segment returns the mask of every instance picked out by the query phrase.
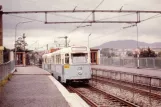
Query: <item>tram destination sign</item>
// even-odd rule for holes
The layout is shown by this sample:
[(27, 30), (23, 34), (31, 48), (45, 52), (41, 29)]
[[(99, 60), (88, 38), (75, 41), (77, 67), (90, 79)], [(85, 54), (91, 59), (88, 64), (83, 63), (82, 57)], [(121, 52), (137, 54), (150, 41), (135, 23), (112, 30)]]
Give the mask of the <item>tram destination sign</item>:
[(79, 51), (79, 52), (83, 51), (87, 51), (87, 47), (72, 47), (72, 51)]

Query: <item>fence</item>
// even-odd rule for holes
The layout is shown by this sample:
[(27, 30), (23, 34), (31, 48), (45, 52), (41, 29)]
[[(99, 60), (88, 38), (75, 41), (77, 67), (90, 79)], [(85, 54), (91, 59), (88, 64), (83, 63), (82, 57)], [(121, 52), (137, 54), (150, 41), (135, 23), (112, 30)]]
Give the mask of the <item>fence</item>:
[(103, 65), (119, 66), (128, 67), (135, 67), (139, 66), (141, 68), (150, 68), (161, 69), (161, 58), (158, 57), (154, 58), (137, 58), (139, 59), (135, 58), (130, 57), (132, 58), (117, 58), (119, 57), (115, 58), (116, 57), (112, 58), (102, 57), (100, 59), (100, 64)]
[(126, 72), (122, 72), (109, 70), (102, 69), (92, 68), (92, 76), (104, 77), (108, 79), (115, 80), (122, 82), (131, 83), (129, 84), (143, 85), (149, 87), (149, 88), (150, 93), (152, 88), (161, 89), (161, 78), (159, 77), (153, 77), (146, 75), (139, 74)]
[(4, 80), (10, 73), (12, 73), (15, 67), (15, 61), (9, 61), (9, 62), (2, 64), (0, 64), (0, 81)]

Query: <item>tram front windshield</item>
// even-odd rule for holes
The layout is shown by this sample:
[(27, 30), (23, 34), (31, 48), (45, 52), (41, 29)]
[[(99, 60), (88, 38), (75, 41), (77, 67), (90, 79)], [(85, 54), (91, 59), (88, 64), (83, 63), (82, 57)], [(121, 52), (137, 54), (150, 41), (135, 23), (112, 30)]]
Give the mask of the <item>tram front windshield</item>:
[(86, 53), (74, 53), (71, 55), (72, 61), (73, 64), (83, 63), (87, 63), (88, 54)]

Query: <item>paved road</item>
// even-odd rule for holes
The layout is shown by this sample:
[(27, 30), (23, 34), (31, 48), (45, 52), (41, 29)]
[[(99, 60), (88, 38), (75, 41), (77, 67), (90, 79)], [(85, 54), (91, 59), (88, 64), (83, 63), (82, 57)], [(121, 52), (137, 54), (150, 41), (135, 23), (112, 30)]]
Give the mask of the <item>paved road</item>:
[[(41, 68), (40, 70), (36, 68), (35, 68), (32, 70), (29, 66), (28, 70), (27, 69), (23, 67), (19, 68), (18, 67), (18, 72), (15, 73), (12, 78), (5, 86), (0, 94), (0, 107), (69, 107), (68, 103), (66, 102), (64, 98), (56, 87), (51, 81), (48, 77), (48, 75), (43, 75), (42, 76), (42, 72), (35, 72), (37, 71), (41, 71)], [(32, 71), (33, 71), (33, 73), (28, 73)], [(24, 74), (24, 75), (18, 75), (20, 74)], [(26, 73), (27, 75), (25, 75)], [(39, 75), (40, 73), (41, 75)]]

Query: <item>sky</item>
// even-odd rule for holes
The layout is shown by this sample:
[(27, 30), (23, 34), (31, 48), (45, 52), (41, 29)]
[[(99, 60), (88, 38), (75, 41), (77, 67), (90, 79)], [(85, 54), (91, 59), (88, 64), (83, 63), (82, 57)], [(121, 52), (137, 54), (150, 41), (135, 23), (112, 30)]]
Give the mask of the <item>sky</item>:
[[(45, 18), (45, 14), (11, 14), (7, 15), (3, 15), (3, 28), (4, 46), (8, 48), (14, 48), (15, 32), (15, 28), (17, 23), (22, 22), (29, 22), (27, 23), (17, 25), (17, 31), (16, 38), (21, 37), (25, 33), (26, 37), (26, 41), (28, 44), (27, 48), (31, 49), (42, 50), (46, 49), (46, 44), (48, 44), (50, 48), (55, 46), (55, 41), (60, 44), (64, 45), (64, 39), (59, 37), (69, 36), (68, 41), (70, 45), (88, 46), (88, 36), (89, 38), (89, 46), (92, 47), (100, 45), (106, 42), (120, 40), (137, 40), (137, 33), (136, 27), (132, 27), (125, 29), (122, 28), (125, 27), (130, 26), (130, 24), (114, 24), (110, 23), (98, 24), (92, 24), (91, 26), (87, 26), (91, 24), (81, 24), (81, 27), (77, 28), (80, 24), (79, 23), (75, 24), (44, 24)], [(12, 11), (25, 11), (48, 10), (72, 10), (76, 7), (77, 10), (93, 10), (99, 5), (97, 9), (106, 10), (119, 10), (122, 6), (122, 10), (154, 10), (161, 11), (161, 0), (0, 0), (0, 3), (3, 7), (3, 12)], [(144, 42), (150, 43), (157, 42), (161, 42), (161, 17), (151, 19), (138, 24), (138, 40)], [(90, 13), (52, 13), (48, 15), (47, 20), (52, 22), (53, 21), (81, 21), (85, 20)], [(128, 20), (126, 21), (136, 20), (136, 14), (122, 13), (97, 13), (95, 18), (98, 20), (110, 20), (114, 21)], [(141, 14), (141, 20), (156, 15), (156, 13), (152, 14), (146, 14)], [(92, 19), (92, 15), (87, 19), (88, 20)], [(74, 32), (73, 29), (77, 29)], [(29, 19), (34, 19), (32, 21)]]

